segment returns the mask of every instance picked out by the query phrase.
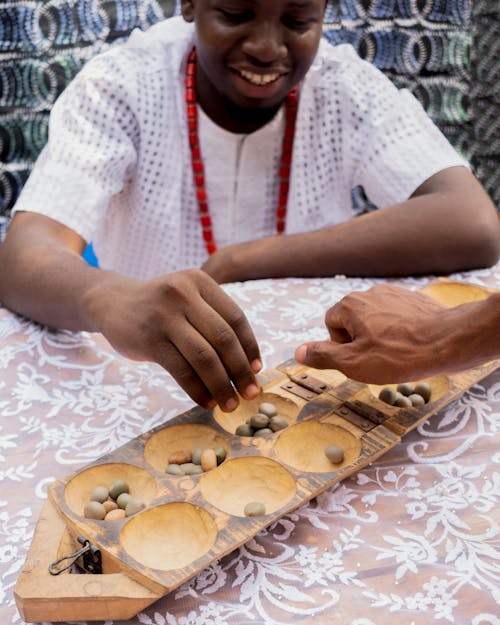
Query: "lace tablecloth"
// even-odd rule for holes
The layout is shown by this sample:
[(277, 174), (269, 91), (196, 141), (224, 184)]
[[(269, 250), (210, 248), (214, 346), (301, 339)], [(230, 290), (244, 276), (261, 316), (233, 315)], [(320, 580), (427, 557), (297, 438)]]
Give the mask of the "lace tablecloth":
[[(257, 536), (127, 622), (139, 625), (290, 625), (367, 625), (448, 623), (474, 625), (498, 625), (500, 594), (499, 534), (500, 450), (498, 428), (500, 413), (500, 371), (496, 371), (406, 437), (382, 458), (276, 522)], [(68, 474), (189, 408), (193, 404), (159, 366), (130, 361), (118, 355), (100, 335), (52, 331), (0, 309), (0, 624), (22, 623), (14, 603), (13, 588), (27, 552), (49, 483)], [(369, 288), (375, 280), (338, 278), (267, 280), (225, 286), (248, 315), (260, 344), (265, 368), (273, 368), (292, 356), (298, 343), (325, 337), (324, 311), (347, 292)], [(492, 269), (455, 275), (451, 278), (500, 289), (500, 264)], [(406, 287), (419, 288), (429, 282), (431, 278), (401, 280)]]

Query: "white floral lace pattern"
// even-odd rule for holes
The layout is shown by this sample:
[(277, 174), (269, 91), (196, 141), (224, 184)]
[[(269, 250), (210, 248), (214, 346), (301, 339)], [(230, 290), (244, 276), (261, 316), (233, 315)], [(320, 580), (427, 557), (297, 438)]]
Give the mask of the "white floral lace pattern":
[[(500, 625), (499, 473), (500, 373), (495, 372), (431, 418), (380, 459), (286, 516), (130, 620), (133, 625), (364, 625), (411, 624)], [(51, 331), (0, 308), (0, 624), (23, 624), (14, 604), (13, 589), (27, 552), (48, 484), (190, 408), (192, 404), (168, 374), (154, 364), (132, 362), (118, 355), (100, 335)], [(265, 368), (272, 368), (291, 357), (298, 343), (325, 337), (324, 310), (350, 291), (368, 289), (376, 280), (340, 278), (269, 280), (227, 285), (225, 289), (245, 311), (259, 340)], [(451, 278), (500, 289), (500, 264), (491, 269), (457, 274)], [(399, 281), (411, 289), (426, 285), (432, 278), (411, 278)]]

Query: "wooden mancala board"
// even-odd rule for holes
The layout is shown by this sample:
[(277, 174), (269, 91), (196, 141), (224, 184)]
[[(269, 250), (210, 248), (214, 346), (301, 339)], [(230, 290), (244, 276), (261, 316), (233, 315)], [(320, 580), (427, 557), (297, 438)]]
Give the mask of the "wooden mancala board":
[[(499, 360), (454, 376), (440, 375), (427, 379), (433, 391), (429, 403), (419, 407), (397, 408), (386, 404), (377, 398), (380, 387), (362, 384), (346, 378), (339, 371), (308, 369), (291, 360), (260, 375), (262, 393), (255, 401), (243, 401), (235, 412), (208, 411), (197, 407), (140, 436), (71, 475), (52, 484), (34, 534), (34, 538), (14, 591), (20, 616), (27, 622), (122, 619), (131, 617), (261, 531), (265, 527), (339, 481), (365, 467), (398, 443), (403, 436), (499, 366)], [(115, 521), (95, 521), (83, 517), (83, 510), (95, 486), (109, 484), (118, 479), (127, 480), (132, 495), (139, 497), (147, 506), (132, 517)], [(165, 474), (168, 456), (181, 448), (224, 446), (228, 457), (215, 469), (192, 477)], [(290, 423), (287, 428), (264, 437), (241, 437), (234, 430), (255, 412), (262, 401), (271, 401)], [(467, 284), (441, 281), (422, 290), (447, 306), (486, 297), (489, 290)], [(78, 561), (88, 571), (94, 555), (100, 557), (102, 574), (50, 574), (47, 567), (59, 558), (77, 552), (84, 544), (93, 548)], [(325, 457), (324, 446), (333, 443), (344, 449), (344, 460), (335, 466)], [(260, 517), (245, 517), (243, 509), (250, 501), (264, 502), (266, 513)]]

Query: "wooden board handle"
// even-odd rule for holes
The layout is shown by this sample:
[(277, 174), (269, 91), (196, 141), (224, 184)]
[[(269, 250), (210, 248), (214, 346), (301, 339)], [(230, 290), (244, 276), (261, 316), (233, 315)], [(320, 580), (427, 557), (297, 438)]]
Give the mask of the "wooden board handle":
[(115, 573), (95, 575), (87, 574), (71, 574), (67, 572), (54, 576), (49, 573), (48, 567), (57, 557), (60, 542), (66, 531), (66, 527), (51, 502), (47, 500), (42, 509), (25, 563), (14, 589), (16, 604), (21, 617), (27, 622), (83, 620), (88, 621), (125, 620), (130, 618), (161, 597), (122, 573)]

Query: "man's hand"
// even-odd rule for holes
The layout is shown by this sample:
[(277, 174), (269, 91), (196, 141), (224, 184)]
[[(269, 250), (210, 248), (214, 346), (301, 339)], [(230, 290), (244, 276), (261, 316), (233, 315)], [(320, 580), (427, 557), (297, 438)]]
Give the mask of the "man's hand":
[(186, 270), (147, 281), (141, 281), (115, 276), (89, 290), (87, 299), (88, 308), (96, 326), (117, 350), (130, 358), (157, 362), (169, 372), (194, 401), (205, 407), (212, 407), (216, 401), (223, 410), (231, 411), (238, 405), (235, 389), (244, 397), (251, 400), (259, 391), (255, 375), (261, 366), (259, 350), (250, 325), (241, 309), (206, 273), (200, 270)]
[(345, 297), (326, 312), (325, 321), (331, 340), (305, 344), (297, 348), (295, 356), (299, 362), (320, 369), (338, 369), (351, 378), (362, 382), (382, 384), (416, 379), (442, 371), (446, 364), (451, 368), (453, 363), (445, 344), (449, 334), (444, 324), (448, 317), (445, 313), (449, 311), (427, 296), (390, 285), (378, 285), (365, 292), (353, 292)]

